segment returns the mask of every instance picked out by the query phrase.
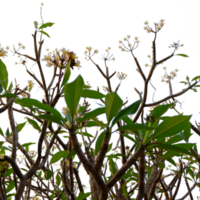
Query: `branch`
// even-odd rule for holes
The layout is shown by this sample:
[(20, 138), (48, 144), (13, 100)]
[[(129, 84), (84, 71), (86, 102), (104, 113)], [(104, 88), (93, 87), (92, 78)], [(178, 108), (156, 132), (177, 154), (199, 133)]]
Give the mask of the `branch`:
[(138, 180), (138, 193), (136, 199), (137, 200), (142, 200), (144, 196), (145, 190), (145, 156), (144, 151), (143, 151), (139, 159), (139, 165)]

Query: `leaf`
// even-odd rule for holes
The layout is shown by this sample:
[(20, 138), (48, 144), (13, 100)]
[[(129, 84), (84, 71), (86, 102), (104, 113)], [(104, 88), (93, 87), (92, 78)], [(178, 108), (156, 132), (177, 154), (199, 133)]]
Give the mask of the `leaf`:
[(200, 79), (200, 76), (197, 76), (193, 78), (192, 81), (199, 79)]
[(61, 87), (66, 84), (70, 77), (71, 73), (70, 64), (71, 64), (71, 60), (66, 64), (65, 69), (65, 71), (63, 79), (61, 86)]
[(122, 126), (116, 130), (129, 130), (133, 131), (138, 130), (152, 130), (155, 128), (144, 126), (146, 125), (140, 124), (134, 124), (130, 125), (126, 125)]
[(159, 168), (164, 169), (165, 167), (165, 163), (161, 162), (160, 162), (158, 166)]
[(67, 155), (67, 159), (68, 159), (75, 156), (76, 154), (75, 150), (72, 148), (71, 152)]
[(137, 143), (132, 137), (127, 134), (122, 134), (121, 132), (121, 136), (122, 135), (135, 143)]
[(135, 102), (134, 103), (127, 107), (122, 110), (121, 109), (115, 117), (112, 123), (111, 127), (118, 121), (123, 118), (129, 115), (135, 114), (139, 107), (140, 106), (141, 100), (139, 100)]
[(171, 144), (176, 143), (182, 140), (183, 140), (181, 136), (179, 135), (180, 134), (176, 135), (169, 139), (166, 143), (167, 144)]
[(114, 93), (110, 93), (106, 95), (105, 100), (105, 108), (108, 124), (109, 124), (112, 119), (117, 113), (118, 111), (121, 107), (123, 103), (123, 102), (116, 92), (112, 92)]
[(115, 163), (111, 157), (109, 160), (109, 165), (110, 171), (112, 175), (113, 177), (114, 175), (117, 171), (115, 164)]
[(46, 171), (44, 173), (46, 181), (47, 180), (49, 180), (52, 176), (53, 174), (51, 170)]
[(46, 120), (52, 122), (62, 125), (63, 125), (63, 124), (58, 117), (47, 114), (43, 114), (45, 115), (34, 116), (40, 119)]
[(153, 146), (159, 148), (163, 149), (170, 150), (177, 152), (183, 153), (188, 155), (193, 156), (193, 154), (192, 154), (187, 150), (191, 149), (194, 144), (178, 144), (174, 145), (166, 144), (156, 144)]
[(192, 58), (192, 56), (186, 53), (176, 53), (175, 56), (177, 57), (188, 58)]
[(129, 178), (129, 176), (130, 178), (133, 170), (133, 168), (131, 168), (126, 172), (127, 173), (123, 175), (120, 179), (120, 180)]
[(60, 173), (57, 173), (56, 178), (56, 183), (58, 187), (59, 187), (59, 186), (61, 182), (61, 178), (59, 174)]
[(76, 79), (76, 80), (71, 83), (65, 84), (64, 89), (64, 94), (65, 100), (69, 110), (71, 117), (73, 118), (77, 108), (81, 96), (84, 83), (83, 79), (81, 75), (79, 75)]
[(50, 27), (54, 24), (56, 23), (47, 22), (49, 23), (46, 23), (40, 26), (39, 29), (41, 29), (45, 28)]
[(12, 92), (11, 91), (13, 87), (13, 86), (12, 82), (11, 82), (8, 88), (8, 92)]
[(184, 129), (183, 134), (184, 138), (182, 136), (183, 140), (185, 138), (185, 141), (188, 142), (189, 140), (190, 135), (191, 137), (190, 129), (191, 131), (191, 125), (189, 122), (188, 124)]
[(184, 83), (185, 85), (189, 84), (187, 82), (183, 81), (179, 82), (181, 83)]
[(0, 129), (0, 133), (4, 138), (4, 134), (1, 128)]
[(122, 187), (122, 191), (126, 199), (128, 199), (128, 195), (129, 197), (128, 192), (126, 186), (126, 184), (123, 184)]
[(45, 36), (51, 40), (53, 40), (53, 36), (48, 32), (40, 30), (39, 33), (41, 33), (45, 35)]
[(8, 127), (5, 134), (8, 139), (10, 135)]
[(128, 125), (134, 124), (134, 122), (127, 116), (121, 119)]
[(105, 135), (105, 131), (104, 131), (98, 136), (95, 146), (95, 152), (96, 156), (97, 154), (101, 148), (103, 140)]
[(105, 113), (105, 107), (101, 108), (98, 108), (90, 112), (85, 114), (80, 120), (77, 121), (82, 122), (90, 118), (95, 117), (104, 113)]
[(176, 134), (182, 131), (188, 124), (191, 117), (192, 116), (179, 116), (181, 115), (177, 116), (170, 117), (164, 120), (156, 129), (154, 133), (151, 137), (151, 140), (157, 138), (157, 139), (160, 138), (168, 137)]
[(15, 103), (19, 104), (23, 107), (30, 106), (34, 106), (40, 109), (44, 110), (48, 112), (50, 112), (55, 116), (62, 120), (62, 116), (57, 110), (50, 106), (46, 104), (42, 103), (39, 101), (35, 99), (25, 98), (21, 99), (17, 99), (16, 98)]
[(22, 130), (26, 123), (25, 121), (24, 123), (18, 124), (17, 127), (18, 133)]
[(15, 185), (15, 184), (14, 180), (10, 180), (12, 181), (9, 181), (9, 183), (6, 189), (6, 193), (8, 193), (14, 189)]
[(81, 193), (80, 191), (78, 198), (77, 196), (77, 200), (81, 200), (86, 199), (89, 195), (90, 197), (91, 192), (86, 193), (85, 194), (83, 190)]
[(34, 129), (38, 130), (40, 133), (41, 129), (39, 125), (38, 125), (36, 121), (31, 119), (27, 117), (27, 119), (30, 125), (31, 124), (32, 125)]
[(193, 87), (200, 87), (200, 85), (196, 85)]
[(166, 158), (166, 160), (172, 164), (176, 167), (177, 167), (175, 161), (171, 158)]
[(5, 97), (15, 98), (19, 97), (15, 94), (9, 93), (1, 95), (0, 96), (1, 97)]
[(0, 58), (0, 82), (4, 89), (6, 90), (8, 85), (8, 74), (6, 66)]
[(62, 158), (64, 157), (67, 158), (68, 154), (68, 150), (64, 151), (60, 151), (53, 155), (50, 161), (50, 164), (52, 164), (58, 161)]
[(24, 147), (26, 147), (37, 143), (33, 143), (29, 142), (31, 143), (25, 143), (21, 145)]
[(82, 94), (81, 96), (85, 98), (100, 99), (105, 97), (105, 95), (97, 91), (93, 90), (84, 90), (83, 89)]
[(3, 89), (1, 82), (0, 83), (0, 93), (2, 93)]

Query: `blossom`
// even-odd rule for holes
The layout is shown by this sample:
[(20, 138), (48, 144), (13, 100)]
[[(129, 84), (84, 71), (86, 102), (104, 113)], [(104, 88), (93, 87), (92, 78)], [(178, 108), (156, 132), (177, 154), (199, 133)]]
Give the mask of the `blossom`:
[(79, 60), (80, 56), (78, 56), (77, 52), (76, 52), (69, 48), (68, 50), (66, 47), (59, 48), (57, 47), (53, 47), (55, 48), (52, 50), (49, 48), (44, 49), (47, 51), (46, 55), (43, 55), (41, 59), (42, 62), (45, 62), (45, 67), (47, 68), (51, 67), (56, 66), (60, 68), (64, 68), (69, 61), (71, 61), (70, 66), (73, 72), (75, 69), (79, 71), (82, 69), (83, 69), (82, 62)]
[(62, 114), (65, 115), (67, 114), (67, 111), (68, 107), (63, 107), (62, 110)]
[(168, 42), (167, 44), (168, 44), (166, 47), (166, 49), (174, 49), (176, 51), (180, 51), (180, 48), (183, 48), (187, 45), (185, 43), (181, 43), (182, 40), (181, 39), (179, 40), (175, 40), (177, 41), (172, 40), (172, 42)]
[(134, 36), (126, 35), (121, 37), (123, 38), (122, 39), (118, 39), (116, 43), (119, 44), (116, 48), (122, 53), (129, 53), (131, 51), (135, 51), (140, 47), (142, 43), (142, 38), (141, 40), (140, 36)]
[(30, 87), (33, 87), (34, 84), (33, 81), (29, 80), (28, 83)]
[(120, 80), (124, 80), (127, 76), (128, 75), (122, 72), (120, 73), (121, 72), (117, 72), (117, 78)]
[(2, 41), (1, 43), (0, 41), (0, 58), (3, 58), (4, 59), (9, 56), (9, 53), (3, 45)]

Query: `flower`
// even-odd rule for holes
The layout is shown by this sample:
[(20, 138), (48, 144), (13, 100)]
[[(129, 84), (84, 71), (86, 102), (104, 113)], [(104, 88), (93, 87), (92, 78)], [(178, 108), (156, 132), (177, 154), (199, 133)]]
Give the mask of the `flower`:
[(68, 107), (63, 107), (62, 110), (62, 114), (65, 115), (67, 114), (67, 111)]
[(33, 81), (29, 80), (28, 83), (30, 87), (33, 87), (34, 84)]
[(0, 156), (3, 160), (5, 155), (3, 154), (2, 154)]
[(2, 41), (1, 43), (0, 41), (0, 58), (3, 58), (4, 59), (9, 56), (9, 53), (3, 45)]
[(119, 44), (116, 48), (122, 53), (129, 53), (131, 51), (135, 51), (140, 47), (142, 43), (142, 39), (140, 39), (140, 36), (124, 35), (126, 36), (122, 36), (122, 39), (118, 39), (116, 43)]
[(23, 45), (21, 44), (23, 43), (18, 43), (19, 46)]
[(123, 80), (128, 76), (124, 73), (122, 71), (120, 75), (120, 72), (117, 72), (117, 77), (119, 80)]
[(25, 49), (25, 46), (23, 44), (22, 49)]
[(173, 39), (172, 42), (168, 42), (167, 44), (170, 44), (166, 46), (166, 49), (174, 49), (176, 51), (180, 51), (180, 48), (183, 48), (187, 45), (184, 43), (181, 44), (181, 41), (183, 40), (180, 39), (175, 41)]
[(45, 53), (47, 54), (42, 56), (41, 61), (46, 63), (45, 67), (47, 68), (51, 67), (56, 66), (60, 68), (65, 68), (66, 64), (70, 61), (71, 61), (70, 66), (73, 72), (75, 69), (79, 71), (82, 69), (83, 69), (82, 62), (77, 58), (81, 58), (76, 52), (71, 49), (67, 49), (67, 47), (57, 48), (59, 47), (53, 47), (55, 48), (51, 51), (50, 47), (45, 49), (47, 53)]

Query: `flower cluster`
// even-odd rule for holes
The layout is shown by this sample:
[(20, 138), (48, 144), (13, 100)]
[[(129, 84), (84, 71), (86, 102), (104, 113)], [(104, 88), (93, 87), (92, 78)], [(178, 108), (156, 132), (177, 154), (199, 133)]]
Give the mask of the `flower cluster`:
[[(87, 57), (84, 58), (87, 60), (87, 59), (89, 60), (88, 58), (91, 58), (93, 55), (98, 53), (98, 50), (94, 50), (93, 54), (90, 53), (92, 52), (92, 47), (86, 47), (86, 51), (84, 53)], [(88, 57), (88, 58), (87, 57)]]
[(173, 42), (173, 44), (170, 44), (169, 48), (174, 48), (174, 50), (178, 50), (179, 47), (183, 47), (184, 45), (183, 44), (179, 44), (179, 40), (177, 43)]
[(148, 21), (144, 22), (145, 25), (144, 30), (146, 30), (148, 34), (149, 33), (151, 32), (156, 33), (161, 30), (164, 25), (164, 21), (162, 18), (159, 23), (154, 23), (155, 27), (155, 30), (152, 29), (149, 25)]
[(162, 68), (165, 70), (165, 73), (162, 77), (161, 82), (164, 82), (169, 83), (170, 79), (175, 79), (173, 78), (177, 76), (177, 74), (176, 74), (178, 71), (178, 69), (174, 69), (176, 70), (170, 72), (170, 75), (168, 75), (166, 71), (166, 67)]
[(127, 76), (128, 75), (122, 72), (120, 73), (121, 72), (117, 72), (117, 78), (120, 80), (124, 80)]
[(5, 51), (3, 47), (2, 48), (0, 43), (0, 57), (2, 57), (6, 56), (7, 52), (8, 51)]
[(137, 48), (139, 44), (140, 41), (139, 41), (138, 37), (133, 38), (135, 39), (135, 40), (132, 45), (129, 41), (130, 35), (129, 35), (123, 39), (125, 41), (128, 43), (128, 47), (125, 46), (122, 40), (120, 40), (119, 42), (121, 45), (120, 44), (119, 49), (121, 49), (121, 51), (125, 51), (128, 52), (133, 50)]

